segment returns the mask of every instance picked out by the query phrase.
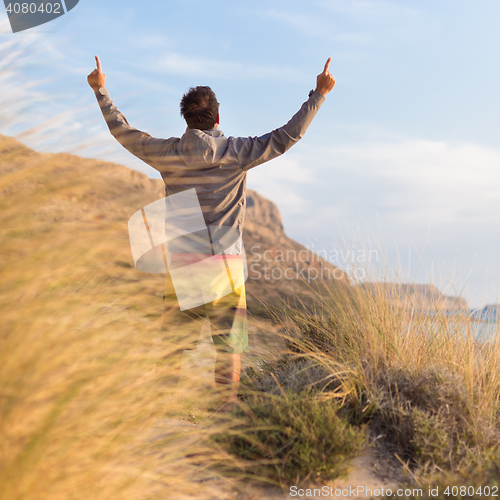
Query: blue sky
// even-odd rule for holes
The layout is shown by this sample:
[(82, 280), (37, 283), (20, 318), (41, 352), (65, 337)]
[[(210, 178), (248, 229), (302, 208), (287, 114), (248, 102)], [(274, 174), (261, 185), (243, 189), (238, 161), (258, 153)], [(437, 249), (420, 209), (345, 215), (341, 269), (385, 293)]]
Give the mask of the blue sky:
[(12, 34), (3, 7), (0, 11), (0, 133), (14, 136), (39, 151), (66, 151), (123, 164), (154, 177), (158, 173), (123, 150), (108, 133), (85, 76), (94, 68), (94, 53), (100, 56), (111, 96), (132, 125), (159, 137), (181, 136), (186, 127), (179, 114), (179, 99), (190, 86), (211, 85), (221, 104), (221, 128), (227, 136), (261, 135), (286, 123), (305, 100), (328, 56), (332, 57), (331, 71), (338, 81), (302, 141), (282, 157), (249, 172), (247, 185), (278, 204), (289, 236), (307, 245), (330, 250), (359, 244), (377, 247), (381, 241), (391, 265), (400, 260), (403, 280), (427, 282), (431, 279), (447, 293), (463, 292), (473, 307), (499, 301), (500, 187), (500, 67), (498, 63), (500, 2), (494, 0), (468, 1), (390, 1), (368, 0), (205, 2), (195, 0), (134, 2), (130, 0), (82, 0), (71, 12), (50, 23), (22, 33)]

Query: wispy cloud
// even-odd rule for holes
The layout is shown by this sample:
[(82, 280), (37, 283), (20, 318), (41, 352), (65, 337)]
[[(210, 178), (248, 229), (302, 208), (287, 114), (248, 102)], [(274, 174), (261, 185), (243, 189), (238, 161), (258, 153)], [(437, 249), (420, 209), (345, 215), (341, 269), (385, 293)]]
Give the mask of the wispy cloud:
[(155, 71), (186, 76), (200, 76), (224, 79), (225, 80), (267, 80), (292, 81), (299, 82), (308, 80), (308, 76), (301, 73), (295, 69), (274, 64), (262, 65), (258, 65), (210, 58), (200, 57), (174, 52), (170, 52), (154, 62)]
[(426, 16), (425, 11), (421, 8), (417, 8), (396, 0), (388, 1), (390, 0), (317, 0), (316, 5), (327, 10), (342, 13), (360, 19), (370, 19), (373, 21), (376, 19), (383, 19), (390, 22), (397, 19), (413, 17), (414, 18), (419, 18)]
[(47, 78), (41, 76), (28, 78), (22, 74), (22, 69), (32, 67), (33, 59), (40, 56), (39, 48), (36, 43), (37, 39), (36, 35), (28, 34), (22, 37), (5, 37), (0, 44), (0, 123), (3, 134), (23, 126), (24, 121), (34, 118), (28, 111), (33, 111), (33, 107), (45, 100), (46, 94), (40, 87), (49, 82)]
[(266, 17), (286, 24), (302, 34), (315, 38), (325, 39), (329, 42), (337, 42), (359, 46), (373, 44), (374, 40), (372, 35), (367, 32), (350, 32), (343, 30), (337, 32), (332, 25), (331, 19), (327, 18), (319, 12), (313, 14), (309, 13), (300, 13), (283, 10), (274, 9), (265, 13)]
[(423, 32), (428, 33), (436, 28), (438, 24), (437, 19), (423, 8), (407, 5), (399, 1), (377, 0), (316, 0), (301, 11), (298, 9), (274, 8), (263, 14), (268, 18), (287, 25), (302, 35), (312, 38), (321, 40), (333, 48), (338, 47), (337, 59), (342, 58), (344, 52), (348, 52), (348, 57), (362, 57), (365, 50), (387, 46), (387, 36), (396, 37), (401, 41), (414, 41), (415, 37), (420, 38)]

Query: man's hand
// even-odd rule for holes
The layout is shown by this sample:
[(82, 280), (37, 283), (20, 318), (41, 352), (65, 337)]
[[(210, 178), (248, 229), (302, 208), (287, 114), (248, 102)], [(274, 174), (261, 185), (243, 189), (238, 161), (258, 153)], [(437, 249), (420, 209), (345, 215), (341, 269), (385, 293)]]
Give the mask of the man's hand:
[(95, 57), (97, 68), (90, 73), (87, 78), (89, 84), (94, 91), (96, 91), (100, 88), (105, 86), (106, 75), (102, 72), (101, 68), (101, 64), (98, 56)]
[(323, 72), (317, 76), (317, 84), (316, 91), (320, 92), (324, 97), (334, 88), (336, 82), (334, 78), (328, 69), (331, 62), (331, 56), (325, 64)]

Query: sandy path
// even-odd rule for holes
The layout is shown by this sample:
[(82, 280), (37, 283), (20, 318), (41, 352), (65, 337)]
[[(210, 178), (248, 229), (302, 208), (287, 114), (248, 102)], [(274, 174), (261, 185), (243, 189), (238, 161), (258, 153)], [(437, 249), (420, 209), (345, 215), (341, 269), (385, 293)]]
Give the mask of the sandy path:
[(388, 478), (381, 479), (380, 463), (372, 449), (368, 448), (358, 457), (352, 461), (349, 472), (346, 478), (332, 481), (323, 486), (312, 486), (295, 489), (291, 488), (289, 492), (284, 493), (277, 488), (250, 486), (244, 491), (234, 496), (223, 497), (229, 499), (254, 500), (316, 499), (320, 498), (339, 499), (365, 499), (382, 495), (389, 488), (394, 492), (398, 485), (395, 481)]

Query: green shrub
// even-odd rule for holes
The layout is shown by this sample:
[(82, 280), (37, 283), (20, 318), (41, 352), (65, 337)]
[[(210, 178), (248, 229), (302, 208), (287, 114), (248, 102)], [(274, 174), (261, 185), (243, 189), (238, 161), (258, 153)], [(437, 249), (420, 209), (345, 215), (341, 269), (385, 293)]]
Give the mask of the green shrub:
[(237, 416), (243, 417), (243, 421), (222, 439), (227, 443), (229, 452), (248, 462), (248, 472), (259, 478), (283, 485), (299, 484), (309, 480), (321, 482), (338, 477), (345, 473), (349, 461), (361, 450), (365, 443), (365, 434), (362, 429), (353, 427), (338, 415), (338, 407), (330, 400), (321, 400), (311, 394), (299, 394), (290, 393), (277, 396), (260, 393), (248, 396), (244, 405), (237, 411)]

